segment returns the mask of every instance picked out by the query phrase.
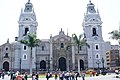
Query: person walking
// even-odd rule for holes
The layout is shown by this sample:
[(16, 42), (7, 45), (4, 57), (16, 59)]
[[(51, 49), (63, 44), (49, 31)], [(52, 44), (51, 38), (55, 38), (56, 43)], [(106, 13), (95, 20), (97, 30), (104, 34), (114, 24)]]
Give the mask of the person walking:
[(85, 73), (83, 71), (81, 75), (82, 76), (82, 80), (85, 80)]
[(72, 80), (76, 80), (74, 78), (75, 74), (72, 70), (71, 75)]
[(22, 77), (20, 73), (19, 72), (17, 76), (16, 79), (17, 80), (22, 80)]
[(49, 71), (46, 75), (46, 79), (49, 80), (50, 76), (50, 75)]
[(59, 79), (62, 80), (64, 79), (64, 72), (60, 72), (62, 73), (59, 73)]
[(37, 74), (36, 72), (36, 80), (38, 80), (39, 76), (38, 72)]
[(2, 72), (2, 79), (4, 79), (5, 74), (6, 73)]
[(11, 77), (12, 77), (11, 80), (15, 80), (17, 75), (14, 73), (13, 73)]
[(27, 80), (27, 72), (25, 72), (24, 79)]
[(2, 72), (0, 70), (0, 77), (1, 79)]
[(55, 80), (57, 80), (58, 76), (56, 72), (55, 75)]
[(75, 79), (78, 80), (77, 78), (79, 77), (79, 73), (77, 71), (75, 74)]
[(32, 80), (35, 80), (36, 76), (34, 72), (32, 74)]

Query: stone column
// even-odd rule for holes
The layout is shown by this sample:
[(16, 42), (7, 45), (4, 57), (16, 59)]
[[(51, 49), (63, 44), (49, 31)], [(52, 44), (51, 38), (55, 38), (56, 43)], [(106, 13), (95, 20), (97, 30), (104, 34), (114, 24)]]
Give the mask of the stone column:
[(72, 69), (75, 69), (75, 49), (74, 51), (75, 47), (75, 46), (73, 42), (73, 38), (72, 41)]
[(53, 51), (52, 46), (52, 34), (50, 37), (50, 70), (53, 70), (53, 54), (52, 51), (53, 53), (52, 49)]

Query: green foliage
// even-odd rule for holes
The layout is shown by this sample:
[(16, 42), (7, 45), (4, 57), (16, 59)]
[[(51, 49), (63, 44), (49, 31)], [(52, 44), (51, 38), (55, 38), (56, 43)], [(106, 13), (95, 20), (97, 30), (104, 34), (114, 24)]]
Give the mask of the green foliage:
[(112, 35), (109, 37), (112, 39), (119, 40), (120, 38), (120, 31), (116, 30), (109, 32), (108, 34)]
[(84, 35), (82, 34), (80, 34), (78, 38), (77, 36), (75, 33), (73, 35), (72, 33), (72, 37), (75, 42), (78, 46), (78, 47), (82, 46), (81, 47), (86, 45), (89, 49), (90, 47), (89, 45), (84, 38)]
[(32, 48), (36, 46), (38, 46), (38, 44), (40, 41), (41, 40), (37, 39), (36, 34), (28, 34), (24, 39), (19, 41), (19, 42), (28, 46), (29, 48), (30, 46), (30, 74), (32, 74)]
[(35, 34), (28, 34), (27, 38), (19, 41), (19, 42), (28, 46), (29, 47), (33, 47), (38, 46), (39, 41), (40, 42), (39, 38), (38, 40)]
[(91, 47), (89, 45), (84, 38), (84, 35), (82, 34), (80, 34), (78, 38), (77, 36), (74, 32), (74, 34), (72, 34), (72, 37), (75, 43), (76, 45), (77, 43), (78, 51), (79, 54), (79, 48), (85, 46), (87, 46), (89, 48)]

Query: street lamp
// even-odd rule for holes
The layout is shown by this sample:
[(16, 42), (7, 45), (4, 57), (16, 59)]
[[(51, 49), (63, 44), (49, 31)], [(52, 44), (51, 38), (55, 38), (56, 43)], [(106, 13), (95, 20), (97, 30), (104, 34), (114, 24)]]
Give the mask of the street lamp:
[(66, 70), (70, 71), (70, 56), (69, 49), (70, 51), (70, 47), (69, 44), (66, 48), (67, 54), (67, 61), (68, 67), (67, 65), (68, 69)]
[(98, 65), (98, 75), (100, 73), (99, 68), (100, 60), (97, 60), (96, 64)]
[(102, 71), (103, 69), (102, 73), (104, 74), (104, 58), (102, 56), (102, 60), (101, 58), (103, 68)]
[(36, 68), (36, 75), (37, 73), (37, 62), (35, 62)]
[(20, 59), (20, 74), (21, 72), (21, 57)]
[(21, 67), (22, 60), (21, 57), (21, 50), (20, 46), (18, 46), (14, 49), (18, 49), (20, 54), (18, 55), (20, 56), (19, 59), (19, 72), (21, 73), (22, 72)]

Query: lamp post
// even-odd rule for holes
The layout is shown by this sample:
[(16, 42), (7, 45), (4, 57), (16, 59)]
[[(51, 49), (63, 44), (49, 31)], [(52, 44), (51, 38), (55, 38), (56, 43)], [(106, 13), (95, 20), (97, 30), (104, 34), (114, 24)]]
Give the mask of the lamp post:
[(102, 72), (104, 75), (104, 60), (103, 56), (101, 60), (102, 62), (102, 68), (103, 66)]
[(116, 66), (119, 66), (119, 56), (120, 55), (116, 56)]
[(97, 60), (96, 64), (98, 65), (98, 75), (100, 73), (99, 68), (100, 60)]
[(20, 74), (21, 72), (21, 57), (20, 59)]
[(18, 49), (20, 54), (18, 55), (20, 56), (19, 59), (19, 64), (18, 62), (19, 66), (19, 72), (21, 73), (22, 72), (21, 67), (22, 60), (21, 57), (21, 47), (19, 46), (14, 49)]
[(36, 68), (36, 75), (37, 73), (37, 62), (35, 62)]
[(67, 54), (67, 59), (68, 67), (67, 65), (68, 69), (66, 70), (70, 71), (70, 52), (69, 54), (70, 46), (68, 44), (66, 48)]

